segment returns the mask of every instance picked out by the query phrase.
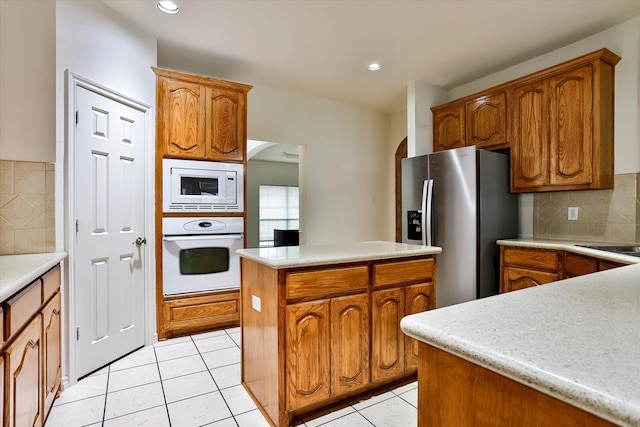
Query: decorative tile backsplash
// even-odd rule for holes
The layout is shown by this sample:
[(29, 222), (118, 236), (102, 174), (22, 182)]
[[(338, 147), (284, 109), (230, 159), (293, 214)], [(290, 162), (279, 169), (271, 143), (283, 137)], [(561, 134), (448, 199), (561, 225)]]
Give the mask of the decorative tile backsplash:
[(51, 252), (55, 251), (55, 165), (51, 163), (12, 161), (0, 160), (0, 255), (26, 254), (31, 253)]
[[(613, 190), (596, 190), (538, 193), (534, 195), (534, 238), (544, 238), (607, 242), (640, 242), (640, 174), (622, 174), (615, 177)], [(568, 207), (578, 207), (578, 220), (568, 220)]]

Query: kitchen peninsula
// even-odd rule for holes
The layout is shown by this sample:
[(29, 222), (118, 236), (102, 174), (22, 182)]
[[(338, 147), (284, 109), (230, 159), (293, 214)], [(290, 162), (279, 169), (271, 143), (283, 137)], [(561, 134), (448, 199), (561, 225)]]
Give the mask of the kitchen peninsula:
[[(455, 425), (528, 426), (558, 425), (575, 426), (640, 426), (640, 371), (637, 360), (640, 349), (640, 264), (635, 264), (547, 284), (406, 317), (402, 321), (402, 330), (420, 341), (418, 374), (419, 378), (418, 413), (419, 426)], [(626, 263), (637, 263), (640, 259), (621, 256), (620, 260)]]
[(241, 257), (241, 275), (242, 383), (265, 416), (276, 426), (289, 426), (295, 416), (311, 412), (345, 399), (415, 375), (417, 359), (417, 342), (400, 332), (400, 318), (407, 315), (435, 308), (435, 257), (442, 249), (435, 247), (376, 241), (344, 244), (246, 249), (236, 251)]

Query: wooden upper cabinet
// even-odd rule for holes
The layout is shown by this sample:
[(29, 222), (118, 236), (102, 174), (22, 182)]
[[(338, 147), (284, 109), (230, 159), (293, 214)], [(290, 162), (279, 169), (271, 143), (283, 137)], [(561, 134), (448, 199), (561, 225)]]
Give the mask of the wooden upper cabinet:
[(512, 92), (513, 114), (513, 141), (511, 153), (511, 171), (512, 191), (547, 186), (549, 182), (548, 175), (549, 165), (548, 122), (548, 85), (546, 81), (536, 81), (514, 87)]
[(243, 162), (245, 157), (246, 145), (246, 112), (247, 94), (252, 86), (169, 70), (154, 68), (157, 78), (157, 134), (158, 148), (164, 157), (220, 161)]
[(593, 180), (593, 167), (592, 163), (593, 153), (593, 122), (592, 118), (593, 104), (593, 72), (591, 64), (575, 70), (563, 73), (553, 77), (549, 80), (549, 108), (550, 130), (549, 134), (550, 152), (550, 184), (555, 186), (560, 185), (589, 185)]
[(439, 151), (473, 145), (485, 149), (498, 149), (508, 147), (509, 109), (508, 92), (505, 90), (493, 91), (479, 94), (436, 107), (432, 108), (433, 116), (433, 137), (434, 151)]
[(207, 158), (226, 161), (243, 161), (246, 143), (246, 93), (225, 88), (207, 87), (206, 106), (206, 112)]
[(465, 147), (465, 110), (463, 105), (459, 105), (444, 109), (433, 113), (433, 131), (434, 151), (439, 151), (456, 148)]
[(466, 146), (474, 145), (479, 148), (486, 149), (494, 149), (503, 148), (508, 146), (509, 114), (509, 107), (507, 94), (506, 90), (495, 94), (482, 96), (473, 101), (466, 104)]
[(614, 68), (620, 58), (605, 48), (521, 79), (512, 86), (512, 134), (511, 138), (512, 153), (511, 192), (538, 192), (613, 188), (614, 165), (613, 160), (613, 126)]
[(162, 131), (158, 136), (162, 142), (163, 154), (167, 157), (186, 157), (198, 159), (205, 159), (205, 88), (198, 84), (159, 77), (158, 82), (158, 99), (159, 109), (158, 113), (162, 115), (161, 119)]

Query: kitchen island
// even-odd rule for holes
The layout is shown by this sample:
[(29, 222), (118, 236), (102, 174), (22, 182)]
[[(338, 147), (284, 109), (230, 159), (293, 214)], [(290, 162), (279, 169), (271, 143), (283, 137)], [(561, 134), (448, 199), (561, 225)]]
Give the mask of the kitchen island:
[(265, 248), (237, 250), (241, 260), (241, 371), (242, 383), (267, 419), (275, 426), (290, 426), (295, 417), (329, 406), (346, 398), (371, 392), (383, 386), (415, 375), (417, 363), (417, 342), (401, 333), (399, 323), (404, 315), (435, 308), (435, 255), (442, 251), (438, 247), (382, 242), (362, 242), (346, 244)]
[[(404, 332), (420, 341), (418, 375), (419, 379), (418, 414), (419, 426), (458, 425), (523, 426), (564, 425), (579, 426), (640, 426), (640, 368), (637, 361), (640, 350), (640, 264), (634, 264), (500, 295), (405, 317), (400, 324)], [(637, 258), (625, 257), (624, 262), (639, 262)]]

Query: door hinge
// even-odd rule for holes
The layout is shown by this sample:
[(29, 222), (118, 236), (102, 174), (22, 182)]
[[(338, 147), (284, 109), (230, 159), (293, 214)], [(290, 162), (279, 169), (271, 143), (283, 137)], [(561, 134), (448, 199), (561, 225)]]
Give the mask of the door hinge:
[(76, 332), (76, 339), (79, 340), (80, 336), (80, 332), (79, 327), (77, 327)]
[(79, 232), (79, 220), (76, 220), (75, 225), (75, 229), (76, 233)]
[(75, 120), (76, 126), (79, 122), (79, 113), (78, 109), (75, 113)]

